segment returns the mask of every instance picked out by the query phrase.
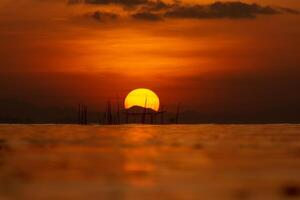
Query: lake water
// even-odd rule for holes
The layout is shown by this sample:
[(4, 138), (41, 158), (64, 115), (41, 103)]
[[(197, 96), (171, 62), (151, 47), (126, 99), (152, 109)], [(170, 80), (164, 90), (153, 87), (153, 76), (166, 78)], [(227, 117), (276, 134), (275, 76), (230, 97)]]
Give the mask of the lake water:
[(157, 199), (175, 200), (184, 199), (201, 199), (205, 200), (216, 199), (252, 199), (259, 200), (300, 199), (300, 125), (277, 124), (279, 125), (155, 125), (86, 126), (68, 125), (0, 125), (0, 199), (47, 199), (51, 200), (56, 199), (70, 200), (83, 199), (131, 199), (138, 200)]

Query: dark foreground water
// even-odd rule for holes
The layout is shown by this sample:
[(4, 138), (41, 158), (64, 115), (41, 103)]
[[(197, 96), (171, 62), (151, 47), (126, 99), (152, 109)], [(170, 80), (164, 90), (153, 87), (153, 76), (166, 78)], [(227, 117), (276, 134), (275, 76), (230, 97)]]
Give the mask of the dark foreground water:
[(273, 200), (282, 199), (300, 199), (300, 125), (180, 125), (150, 126), (144, 125), (100, 126), (53, 125), (0, 125), (0, 199), (23, 199), (27, 200), (44, 199), (55, 200), (59, 199), (70, 200), (110, 199), (114, 200), (123, 199), (143, 200), (152, 199), (158, 200), (196, 199), (210, 200), (235, 199)]

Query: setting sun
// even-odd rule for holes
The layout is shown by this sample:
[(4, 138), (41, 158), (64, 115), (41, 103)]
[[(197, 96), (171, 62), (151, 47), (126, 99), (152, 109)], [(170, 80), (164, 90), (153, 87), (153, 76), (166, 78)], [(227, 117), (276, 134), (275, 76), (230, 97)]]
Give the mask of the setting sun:
[(159, 109), (159, 99), (157, 95), (152, 91), (148, 89), (143, 88), (139, 88), (132, 91), (126, 96), (124, 104), (126, 110), (134, 106), (137, 106), (145, 108), (149, 108), (155, 111), (158, 111)]

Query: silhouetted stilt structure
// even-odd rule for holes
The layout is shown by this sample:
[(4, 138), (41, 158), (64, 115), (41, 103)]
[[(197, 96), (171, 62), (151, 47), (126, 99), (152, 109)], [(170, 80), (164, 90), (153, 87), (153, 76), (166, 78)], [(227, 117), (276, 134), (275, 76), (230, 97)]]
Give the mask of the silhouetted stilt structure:
[[(159, 111), (155, 111), (147, 108), (147, 97), (146, 99), (144, 108), (140, 111), (127, 109), (121, 110), (118, 98), (117, 99), (117, 105), (116, 103), (117, 108), (116, 108), (113, 113), (113, 107), (110, 100), (109, 102), (108, 100), (105, 111), (103, 114), (103, 118), (101, 118), (101, 113), (99, 113), (98, 118), (99, 116), (98, 123), (101, 124), (121, 124), (121, 114), (125, 115), (125, 120), (122, 116), (122, 119), (124, 119), (124, 123), (133, 123), (152, 124), (161, 123), (159, 124), (164, 124), (164, 114), (167, 112), (164, 110), (164, 106), (161, 106), (160, 110)], [(77, 117), (78, 124), (85, 125), (89, 124), (88, 123), (88, 106), (85, 104), (78, 104)], [(176, 125), (179, 121), (180, 107), (180, 103), (177, 108), (176, 116), (175, 121)], [(132, 117), (130, 120), (130, 116)]]
[[(123, 119), (125, 124), (132, 123), (150, 124), (154, 124), (158, 123), (161, 124), (165, 124), (164, 119), (166, 111), (164, 110), (164, 106), (161, 106), (160, 110), (158, 111), (157, 111), (147, 108), (147, 97), (145, 101), (145, 105), (141, 110), (131, 109), (126, 109), (122, 110), (121, 111), (118, 96), (117, 98), (116, 109), (113, 109), (113, 107), (111, 101), (107, 101), (105, 111), (103, 114), (103, 119), (99, 114), (99, 124), (121, 124), (121, 118)], [(79, 111), (79, 120), (80, 124), (86, 124), (87, 122), (86, 118), (87, 114), (87, 107), (84, 105), (80, 105), (78, 109)], [(178, 116), (175, 118), (179, 119), (179, 109), (178, 108), (177, 114)], [(122, 113), (124, 117), (120, 117)]]

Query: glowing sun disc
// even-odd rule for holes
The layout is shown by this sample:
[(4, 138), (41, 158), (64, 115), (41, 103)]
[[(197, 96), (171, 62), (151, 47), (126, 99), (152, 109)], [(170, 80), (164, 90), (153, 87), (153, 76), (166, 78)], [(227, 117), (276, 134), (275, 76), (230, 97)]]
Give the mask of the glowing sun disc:
[(142, 88), (137, 88), (139, 89), (132, 90), (126, 97), (124, 103), (125, 109), (128, 109), (134, 106), (138, 106), (140, 107), (147, 108), (151, 109), (155, 111), (159, 111), (159, 99), (157, 95), (152, 91), (150, 89)]

